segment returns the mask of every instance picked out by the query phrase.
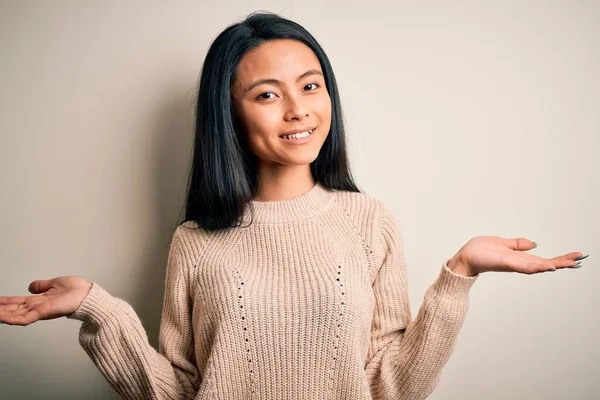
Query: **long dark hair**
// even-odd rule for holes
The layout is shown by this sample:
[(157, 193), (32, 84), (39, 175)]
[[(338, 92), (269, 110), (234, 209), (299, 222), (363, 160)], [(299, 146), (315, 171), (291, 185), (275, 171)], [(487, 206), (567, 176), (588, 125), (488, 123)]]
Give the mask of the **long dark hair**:
[(181, 222), (193, 221), (202, 229), (217, 230), (241, 225), (241, 218), (257, 190), (258, 165), (256, 156), (251, 152), (243, 136), (236, 133), (241, 125), (235, 115), (231, 92), (239, 62), (246, 53), (266, 41), (278, 39), (292, 39), (303, 43), (313, 50), (321, 65), (327, 89), (332, 103), (332, 116), (330, 132), (314, 162), (310, 166), (314, 180), (330, 190), (360, 192), (352, 177), (348, 161), (342, 112), (336, 80), (328, 58), (314, 37), (299, 24), (272, 13), (261, 12), (250, 14), (244, 21), (231, 25), (219, 34), (210, 47), (203, 64), (198, 91), (193, 158), (189, 177), (185, 219)]

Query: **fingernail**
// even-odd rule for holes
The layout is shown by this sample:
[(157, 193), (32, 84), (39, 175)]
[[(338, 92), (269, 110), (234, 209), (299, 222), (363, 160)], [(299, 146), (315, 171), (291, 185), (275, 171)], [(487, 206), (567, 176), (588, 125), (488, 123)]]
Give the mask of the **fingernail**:
[(588, 257), (589, 257), (589, 253), (588, 255), (582, 256), (575, 259), (575, 261), (579, 261), (584, 259)]
[(537, 248), (537, 243), (535, 242), (533, 242), (533, 248)]
[(576, 265), (569, 268), (577, 268), (581, 267), (581, 265), (582, 261), (578, 261), (577, 263), (576, 261)]
[(573, 269), (577, 269), (582, 267), (582, 264), (578, 264), (575, 266), (569, 267), (567, 268)]
[(0, 324), (4, 324), (4, 322), (0, 321)]

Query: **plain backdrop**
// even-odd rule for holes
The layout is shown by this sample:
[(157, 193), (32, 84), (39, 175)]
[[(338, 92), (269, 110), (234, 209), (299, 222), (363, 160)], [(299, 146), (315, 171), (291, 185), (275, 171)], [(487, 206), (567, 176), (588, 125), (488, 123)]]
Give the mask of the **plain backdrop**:
[[(26, 295), (30, 281), (74, 274), (102, 284), (109, 292), (130, 302), (140, 315), (152, 345), (157, 346), (167, 252), (171, 236), (182, 213), (193, 129), (194, 100), (201, 66), (210, 42), (227, 26), (255, 10), (275, 11), (302, 24), (319, 40), (330, 58), (339, 83), (347, 125), (352, 163), (360, 188), (388, 204), (399, 219), (406, 250), (412, 311), (416, 314), (424, 293), (437, 276), (443, 261), (453, 255), (471, 236), (528, 237), (539, 244), (531, 253), (550, 258), (573, 250), (591, 254), (581, 269), (532, 276), (494, 273), (482, 275), (471, 291), (469, 312), (453, 354), (431, 399), (600, 399), (600, 294), (600, 243), (600, 1), (519, 0), (477, 1), (281, 1), (277, 0), (163, 1), (16, 1), (0, 2), (0, 295)], [(80, 322), (63, 318), (23, 327), (0, 325), (0, 399), (118, 399), (77, 342)]]

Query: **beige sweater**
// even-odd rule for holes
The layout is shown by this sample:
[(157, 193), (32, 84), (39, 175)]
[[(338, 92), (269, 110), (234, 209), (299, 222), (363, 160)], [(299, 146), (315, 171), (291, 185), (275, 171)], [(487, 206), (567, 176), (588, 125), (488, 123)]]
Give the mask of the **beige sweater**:
[(390, 400), (427, 398), (437, 384), (442, 368), (450, 356), (467, 310), (468, 292), (476, 278), (463, 277), (453, 273), (444, 265), (436, 282), (426, 292), (423, 304), (415, 320), (411, 319), (408, 300), (405, 258), (395, 219), (381, 202), (364, 194), (345, 192), (330, 192), (318, 184), (308, 192), (291, 200), (252, 203), (255, 210), (253, 223), (248, 227), (230, 229), (216, 233), (208, 233), (189, 222), (178, 227), (174, 234), (168, 260), (158, 353), (149, 343), (147, 335), (136, 313), (128, 303), (112, 296), (96, 283), (76, 312), (68, 317), (83, 321), (79, 342), (114, 389), (125, 399), (307, 399)]

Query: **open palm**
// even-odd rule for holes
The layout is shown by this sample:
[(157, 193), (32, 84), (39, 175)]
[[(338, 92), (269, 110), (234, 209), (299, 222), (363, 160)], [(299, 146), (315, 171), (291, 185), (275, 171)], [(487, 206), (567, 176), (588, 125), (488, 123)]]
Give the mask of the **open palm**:
[(580, 252), (571, 252), (551, 258), (544, 258), (524, 252), (536, 247), (535, 243), (525, 238), (514, 238), (510, 239), (492, 236), (480, 236), (472, 239), (463, 246), (451, 262), (453, 264), (460, 264), (463, 269), (467, 270), (469, 275), (474, 275), (484, 272), (514, 272), (526, 274), (533, 274), (565, 268), (577, 268), (581, 265), (580, 260), (587, 257)]
[(35, 295), (30, 296), (0, 297), (0, 321), (12, 325), (28, 325), (39, 320), (44, 320), (62, 317), (69, 315), (76, 311), (79, 306), (89, 292), (92, 284), (83, 278), (76, 276), (65, 276), (47, 280), (37, 280), (32, 282), (29, 286), (29, 292)]

